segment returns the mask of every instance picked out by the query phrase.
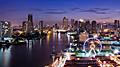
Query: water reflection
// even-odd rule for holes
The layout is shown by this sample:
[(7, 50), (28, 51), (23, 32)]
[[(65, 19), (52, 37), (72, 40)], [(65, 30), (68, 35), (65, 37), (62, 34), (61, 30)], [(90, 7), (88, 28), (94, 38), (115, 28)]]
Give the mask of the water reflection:
[(25, 45), (20, 45), (14, 46), (14, 45), (10, 47), (7, 49), (1, 48), (0, 51), (0, 67), (44, 67), (46, 65), (51, 63), (52, 62), (52, 58), (50, 58), (50, 54), (52, 53), (53, 47), (55, 47), (56, 52), (59, 52), (66, 47), (64, 46), (70, 44), (68, 43), (68, 39), (66, 34), (54, 33), (52, 34), (48, 34), (45, 38), (38, 40), (29, 40), (29, 43)]
[(28, 43), (26, 45), (28, 46), (26, 46), (30, 53), (32, 51), (33, 41), (34, 40), (28, 40)]
[(51, 35), (49, 33), (47, 36), (47, 41), (46, 41), (49, 46), (50, 43), (50, 39)]
[(0, 59), (3, 59), (1, 60), (0, 61), (0, 63), (2, 63), (1, 67), (9, 67), (11, 54), (11, 47), (8, 48), (4, 47), (0, 49)]

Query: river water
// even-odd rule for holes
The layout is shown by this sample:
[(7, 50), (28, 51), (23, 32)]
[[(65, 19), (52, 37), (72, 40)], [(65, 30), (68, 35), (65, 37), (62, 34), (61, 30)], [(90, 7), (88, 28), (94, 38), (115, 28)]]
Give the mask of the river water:
[(4, 48), (0, 48), (0, 67), (44, 67), (44, 66), (49, 64), (52, 63), (52, 57), (51, 59), (50, 55), (52, 52), (54, 46), (57, 53), (58, 52), (59, 52), (67, 47), (65, 46), (69, 44), (69, 36), (68, 38), (66, 34), (55, 33), (51, 33), (53, 34), (49, 34), (43, 39), (37, 40), (33, 40), (28, 43), (30, 44), (22, 45), (16, 45), (18, 46), (12, 45), (7, 48), (3, 47)]

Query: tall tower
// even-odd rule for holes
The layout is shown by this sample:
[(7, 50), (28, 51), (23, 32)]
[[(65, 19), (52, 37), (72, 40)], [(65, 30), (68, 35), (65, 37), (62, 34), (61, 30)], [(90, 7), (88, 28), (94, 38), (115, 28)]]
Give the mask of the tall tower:
[(91, 27), (92, 27), (89, 20), (88, 19), (85, 23), (85, 29), (88, 33), (89, 32), (91, 31)]
[(33, 18), (32, 14), (28, 14), (28, 27), (27, 25), (28, 29), (28, 32), (32, 32), (33, 30)]
[(73, 19), (71, 19), (71, 27), (73, 27), (75, 20)]
[(28, 21), (23, 21), (22, 25), (22, 29), (25, 33), (27, 30), (27, 25)]
[(74, 30), (77, 30), (79, 26), (79, 21), (75, 21), (74, 26)]
[(43, 21), (40, 21), (39, 23), (39, 27), (40, 33), (43, 33)]
[(119, 27), (119, 20), (114, 20), (114, 29), (120, 28)]
[(92, 26), (92, 32), (96, 32), (96, 30), (97, 22), (95, 21), (93, 21), (91, 22)]
[(68, 20), (65, 16), (63, 19), (63, 29), (67, 30), (68, 28)]
[[(33, 22), (33, 19), (32, 14), (28, 14), (28, 21)], [(32, 22), (32, 24), (33, 24), (33, 23)]]

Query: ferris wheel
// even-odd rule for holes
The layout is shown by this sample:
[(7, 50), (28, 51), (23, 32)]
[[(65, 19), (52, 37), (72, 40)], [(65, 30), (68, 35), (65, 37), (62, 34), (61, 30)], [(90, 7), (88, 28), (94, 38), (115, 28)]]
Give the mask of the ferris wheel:
[(88, 38), (84, 43), (83, 45), (83, 49), (86, 53), (87, 56), (94, 56), (98, 54), (99, 54), (102, 49), (102, 45), (99, 39), (95, 38)]

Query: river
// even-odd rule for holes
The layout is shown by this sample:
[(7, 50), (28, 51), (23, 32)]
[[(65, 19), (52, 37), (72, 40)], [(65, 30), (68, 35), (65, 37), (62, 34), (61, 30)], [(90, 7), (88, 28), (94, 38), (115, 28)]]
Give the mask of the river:
[(12, 45), (7, 48), (0, 48), (0, 67), (44, 67), (44, 66), (49, 64), (52, 63), (52, 58), (50, 56), (51, 52), (52, 54), (53, 46), (54, 46), (57, 53), (58, 53), (62, 50), (66, 48), (65, 46), (69, 44), (69, 39), (66, 34), (54, 33), (50, 34), (49, 34), (43, 39), (37, 40), (33, 40), (28, 43), (30, 44), (22, 45)]

